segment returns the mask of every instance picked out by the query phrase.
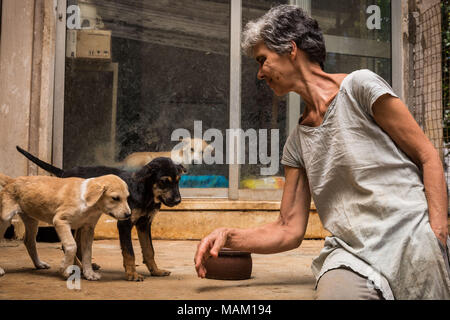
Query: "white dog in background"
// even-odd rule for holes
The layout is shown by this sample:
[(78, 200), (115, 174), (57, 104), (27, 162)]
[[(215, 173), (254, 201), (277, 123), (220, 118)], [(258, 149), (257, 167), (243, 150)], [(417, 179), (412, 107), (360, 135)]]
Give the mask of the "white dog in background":
[(106, 157), (107, 152), (103, 146), (97, 147), (95, 153), (96, 160), (98, 164), (116, 167), (122, 167), (127, 170), (135, 170), (143, 167), (155, 158), (162, 157), (171, 158), (175, 163), (185, 165), (183, 166), (188, 166), (192, 164), (199, 164), (203, 162), (203, 156), (205, 155), (209, 156), (213, 155), (215, 151), (213, 145), (209, 144), (204, 140), (199, 138), (194, 138), (187, 137), (180, 139), (179, 143), (170, 151), (148, 152), (136, 152), (129, 154), (122, 162), (113, 162)]
[(143, 167), (149, 162), (158, 157), (167, 157), (172, 159), (175, 163), (187, 165), (199, 163), (202, 163), (203, 155), (205, 153), (212, 153), (214, 150), (213, 146), (209, 144), (202, 139), (196, 138), (184, 138), (172, 151), (154, 152), (136, 152), (127, 156), (121, 163), (124, 167), (132, 169)]

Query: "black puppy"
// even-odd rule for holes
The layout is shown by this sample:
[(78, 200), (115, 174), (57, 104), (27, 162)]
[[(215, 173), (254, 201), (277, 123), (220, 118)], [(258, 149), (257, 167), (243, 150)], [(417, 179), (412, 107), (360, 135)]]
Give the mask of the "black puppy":
[(152, 245), (151, 224), (154, 217), (161, 207), (161, 203), (167, 206), (172, 207), (180, 203), (179, 182), (181, 176), (186, 170), (182, 165), (176, 164), (169, 158), (157, 158), (153, 160), (138, 171), (134, 172), (127, 171), (116, 168), (103, 166), (79, 167), (63, 170), (41, 160), (35, 157), (16, 145), (17, 150), (34, 163), (43, 169), (60, 178), (71, 177), (92, 178), (109, 174), (117, 175), (127, 183), (130, 194), (128, 201), (132, 214), (130, 219), (118, 221), (117, 224), (127, 280), (134, 281), (141, 281), (145, 278), (136, 272), (135, 259), (132, 243), (131, 234), (132, 227), (136, 224), (144, 261), (152, 276), (168, 276), (171, 272), (157, 268), (154, 258), (154, 250)]

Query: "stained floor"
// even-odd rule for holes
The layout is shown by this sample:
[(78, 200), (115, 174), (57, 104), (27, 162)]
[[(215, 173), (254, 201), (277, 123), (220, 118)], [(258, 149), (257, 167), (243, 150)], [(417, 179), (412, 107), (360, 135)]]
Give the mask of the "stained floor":
[(68, 289), (67, 282), (57, 273), (64, 254), (59, 243), (37, 243), (40, 258), (52, 266), (48, 270), (35, 270), (24, 245), (21, 241), (6, 240), (0, 243), (0, 265), (7, 272), (0, 280), (0, 299), (124, 299), (160, 299), (165, 300), (186, 299), (190, 300), (203, 299), (225, 299), (238, 300), (249, 299), (254, 300), (261, 299), (280, 300), (291, 299), (300, 300), (314, 298), (314, 279), (310, 266), (312, 261), (318, 254), (323, 246), (323, 240), (304, 240), (300, 248), (279, 254), (267, 255), (252, 254), (253, 266), (251, 279), (239, 281), (226, 281), (198, 278), (195, 272), (193, 260), (198, 241), (178, 241), (158, 240), (154, 241), (157, 265), (172, 272), (169, 277), (151, 277), (143, 264), (138, 241), (133, 242), (136, 254), (137, 271), (147, 277), (143, 282), (126, 282), (123, 269), (121, 252), (118, 240), (100, 240), (93, 243), (93, 261), (100, 265), (102, 277), (100, 281), (89, 281), (81, 279), (80, 290)]

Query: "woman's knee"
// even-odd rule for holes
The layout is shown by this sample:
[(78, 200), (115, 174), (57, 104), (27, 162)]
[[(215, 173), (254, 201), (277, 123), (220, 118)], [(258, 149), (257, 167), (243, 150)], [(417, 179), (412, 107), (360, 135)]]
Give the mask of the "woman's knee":
[(316, 297), (317, 300), (378, 300), (382, 299), (381, 292), (374, 288), (370, 281), (366, 278), (347, 268), (339, 268), (330, 270), (323, 274), (319, 281), (317, 286)]

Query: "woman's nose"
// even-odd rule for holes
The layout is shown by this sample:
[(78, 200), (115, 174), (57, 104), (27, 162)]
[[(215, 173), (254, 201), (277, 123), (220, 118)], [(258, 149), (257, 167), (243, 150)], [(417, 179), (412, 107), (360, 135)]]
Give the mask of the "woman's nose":
[(262, 71), (262, 70), (261, 66), (258, 70), (257, 77), (259, 80), (263, 80), (264, 79), (264, 75)]

